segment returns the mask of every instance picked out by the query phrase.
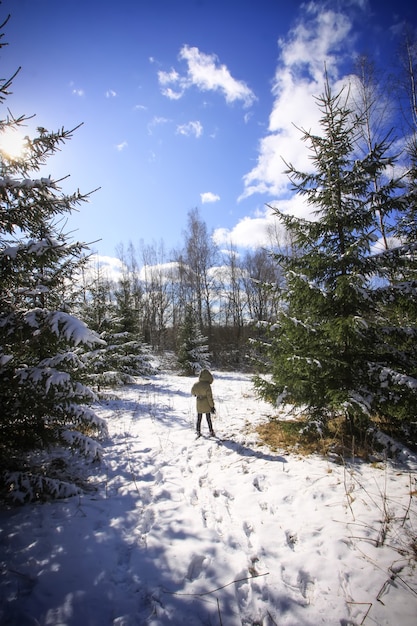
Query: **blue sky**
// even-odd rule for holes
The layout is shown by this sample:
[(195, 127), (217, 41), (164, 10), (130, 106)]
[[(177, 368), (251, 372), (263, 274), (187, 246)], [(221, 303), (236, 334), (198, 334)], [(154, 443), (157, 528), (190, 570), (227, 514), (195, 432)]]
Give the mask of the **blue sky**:
[(118, 244), (164, 242), (167, 250), (181, 246), (188, 212), (196, 206), (221, 247), (231, 240), (236, 246), (251, 247), (265, 243), (267, 226), (272, 222), (264, 203), (280, 199), (284, 210), (303, 212), (298, 201), (290, 197), (282, 157), (302, 167), (306, 162), (306, 150), (294, 125), (315, 127), (318, 112), (313, 98), (322, 92), (324, 61), (332, 82), (344, 83), (357, 53), (367, 53), (382, 67), (390, 64), (397, 50), (399, 25), (406, 20), (416, 28), (417, 15), (406, 0), (353, 0), (303, 3), (292, 0), (129, 0), (73, 0), (69, 3), (50, 0), (3, 0), (0, 13), (12, 16), (4, 31), (8, 46), (1, 50), (2, 77), (22, 66), (6, 104), (15, 116), (37, 114), (28, 125), (28, 135), (34, 125), (53, 130), (83, 125), (58, 155), (49, 160), (44, 173), (59, 178), (71, 174), (63, 184), (65, 191), (101, 189), (70, 218), (67, 227), (79, 241), (94, 242), (92, 249), (105, 256), (114, 256)]

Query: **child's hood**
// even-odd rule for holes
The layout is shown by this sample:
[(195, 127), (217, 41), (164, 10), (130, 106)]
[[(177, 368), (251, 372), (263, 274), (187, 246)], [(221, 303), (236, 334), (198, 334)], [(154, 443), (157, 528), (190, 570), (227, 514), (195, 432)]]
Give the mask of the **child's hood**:
[(210, 371), (206, 369), (204, 369), (200, 372), (199, 377), (199, 381), (204, 382), (208, 382), (210, 385), (213, 381), (213, 377)]

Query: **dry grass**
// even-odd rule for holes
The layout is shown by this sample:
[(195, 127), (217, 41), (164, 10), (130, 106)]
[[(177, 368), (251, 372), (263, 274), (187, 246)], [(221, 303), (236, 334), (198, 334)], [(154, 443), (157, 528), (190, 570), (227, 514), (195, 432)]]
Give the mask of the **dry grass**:
[(273, 417), (266, 423), (255, 428), (261, 442), (275, 451), (281, 450), (290, 453), (296, 453), (303, 456), (314, 454), (326, 456), (330, 453), (344, 458), (353, 456), (366, 459), (375, 451), (375, 441), (360, 441), (351, 434), (344, 418), (336, 418), (328, 422), (325, 434), (310, 430), (304, 430), (308, 423), (306, 419), (302, 417), (292, 420), (283, 420)]

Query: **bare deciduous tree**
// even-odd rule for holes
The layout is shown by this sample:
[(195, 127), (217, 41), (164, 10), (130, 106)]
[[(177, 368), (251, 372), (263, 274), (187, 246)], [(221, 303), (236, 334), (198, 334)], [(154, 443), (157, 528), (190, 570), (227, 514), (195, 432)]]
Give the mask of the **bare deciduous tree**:
[(205, 223), (201, 218), (198, 209), (196, 208), (189, 211), (187, 229), (184, 233), (184, 259), (188, 282), (192, 289), (193, 299), (192, 303), (197, 315), (201, 330), (207, 329), (207, 334), (210, 342), (211, 331), (213, 322), (212, 300), (213, 294), (213, 279), (209, 270), (215, 265), (218, 252), (217, 247), (208, 231)]

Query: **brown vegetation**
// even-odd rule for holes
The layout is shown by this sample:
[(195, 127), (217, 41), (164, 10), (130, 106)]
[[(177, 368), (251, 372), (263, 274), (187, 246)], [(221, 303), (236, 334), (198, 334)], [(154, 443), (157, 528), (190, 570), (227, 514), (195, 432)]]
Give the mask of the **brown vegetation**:
[(271, 417), (268, 422), (258, 426), (256, 430), (261, 442), (275, 451), (282, 450), (288, 453), (293, 453), (303, 456), (313, 454), (318, 454), (324, 456), (331, 456), (333, 460), (356, 457), (368, 460), (376, 453), (381, 451), (382, 447), (371, 433), (368, 438), (359, 439), (351, 431), (350, 425), (342, 416), (328, 421), (325, 433), (309, 428), (307, 419), (302, 416), (296, 419), (280, 419), (276, 417)]

